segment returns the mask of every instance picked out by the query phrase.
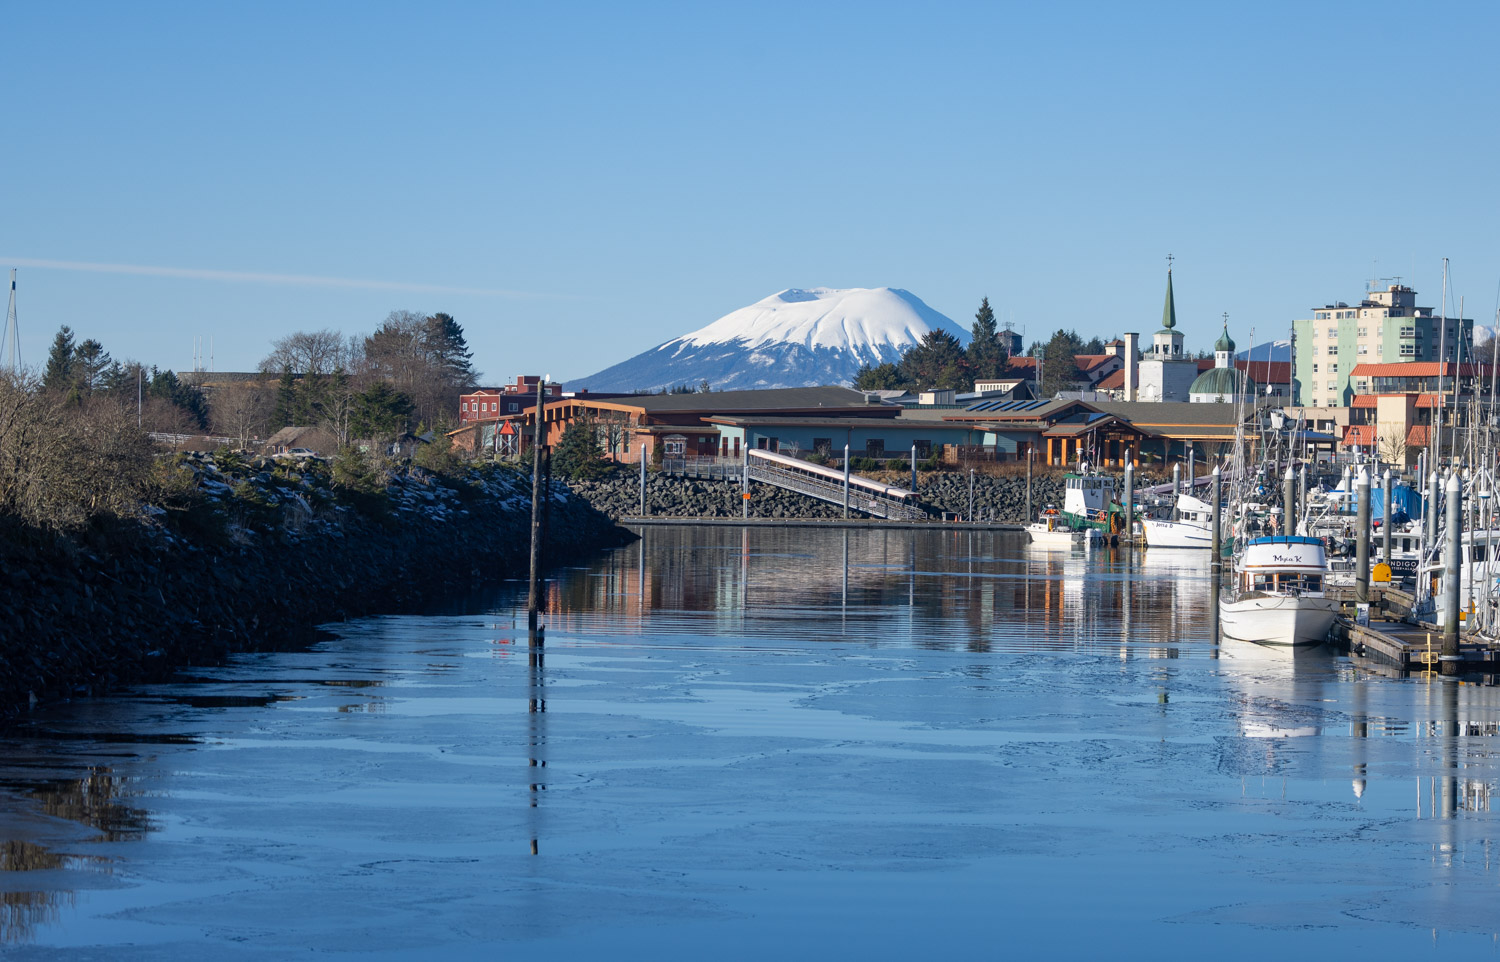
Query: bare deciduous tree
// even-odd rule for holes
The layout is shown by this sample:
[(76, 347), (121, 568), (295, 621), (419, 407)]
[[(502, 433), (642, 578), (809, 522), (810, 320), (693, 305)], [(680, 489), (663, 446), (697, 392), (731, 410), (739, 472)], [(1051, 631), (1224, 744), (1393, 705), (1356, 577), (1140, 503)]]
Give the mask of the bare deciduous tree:
[(1386, 424), (1379, 428), (1377, 439), (1377, 447), (1380, 460), (1387, 464), (1405, 466), (1407, 459), (1407, 445), (1406, 434), (1398, 424)]
[(213, 432), (223, 436), (236, 438), (241, 448), (249, 447), (251, 440), (263, 437), (274, 406), (275, 388), (273, 383), (253, 381), (238, 381), (216, 387), (208, 399)]
[(362, 366), (362, 341), (356, 338), (345, 338), (340, 332), (326, 329), (318, 331), (292, 333), (273, 342), (272, 351), (260, 363), (260, 372), (275, 376), (285, 369), (299, 375), (330, 375), (339, 370), (352, 372)]

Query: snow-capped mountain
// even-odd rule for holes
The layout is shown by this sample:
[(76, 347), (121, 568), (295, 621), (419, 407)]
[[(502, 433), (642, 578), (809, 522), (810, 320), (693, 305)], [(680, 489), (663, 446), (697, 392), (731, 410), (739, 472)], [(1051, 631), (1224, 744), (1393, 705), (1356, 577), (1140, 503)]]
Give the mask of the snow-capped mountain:
[(848, 384), (862, 365), (898, 361), (903, 351), (934, 329), (944, 330), (967, 343), (967, 331), (908, 291), (890, 288), (852, 289), (789, 289), (730, 313), (698, 330), (665, 343), (589, 377), (567, 382), (565, 389), (587, 388), (593, 391), (659, 390), (682, 384), (697, 385), (706, 380), (715, 391)]
[(1261, 343), (1251, 348), (1240, 352), (1235, 356), (1237, 360), (1268, 361), (1292, 361), (1291, 348), (1291, 343), (1289, 339), (1279, 339)]

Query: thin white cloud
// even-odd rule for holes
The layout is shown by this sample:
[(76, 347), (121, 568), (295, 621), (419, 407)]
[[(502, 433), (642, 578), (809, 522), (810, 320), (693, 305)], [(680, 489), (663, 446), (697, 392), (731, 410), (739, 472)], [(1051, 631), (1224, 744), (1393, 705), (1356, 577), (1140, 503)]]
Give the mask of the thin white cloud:
[(539, 298), (557, 296), (513, 290), (461, 287), (404, 282), (303, 275), (103, 263), (0, 256), (0, 266), (22, 267), (55, 270), (181, 278), (187, 279), (275, 285), (452, 294), (514, 298)]

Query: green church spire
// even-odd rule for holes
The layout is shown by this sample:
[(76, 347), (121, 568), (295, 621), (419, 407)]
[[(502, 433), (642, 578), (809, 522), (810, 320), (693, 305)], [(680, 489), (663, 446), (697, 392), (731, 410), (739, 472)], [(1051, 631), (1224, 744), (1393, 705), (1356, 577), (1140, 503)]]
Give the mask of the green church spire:
[(1175, 307), (1172, 284), (1171, 269), (1169, 265), (1166, 295), (1163, 313), (1162, 325), (1164, 330), (1173, 330), (1176, 324)]

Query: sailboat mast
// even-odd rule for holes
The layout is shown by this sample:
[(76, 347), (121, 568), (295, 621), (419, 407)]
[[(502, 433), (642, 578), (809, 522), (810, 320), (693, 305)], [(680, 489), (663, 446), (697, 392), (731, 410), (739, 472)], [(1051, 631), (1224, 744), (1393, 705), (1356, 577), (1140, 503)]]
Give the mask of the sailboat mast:
[(0, 346), (0, 367), (8, 367), (12, 374), (18, 374), (21, 368), (16, 300), (16, 269), (12, 268), (10, 272), (10, 287), (4, 341)]
[(1436, 470), (1441, 458), (1441, 435), (1443, 404), (1443, 367), (1445, 347), (1447, 279), (1448, 275), (1448, 258), (1444, 257), (1443, 262), (1442, 289), (1441, 293), (1438, 370), (1438, 378), (1433, 418), (1433, 422), (1429, 428), (1429, 445), (1431, 468)]

